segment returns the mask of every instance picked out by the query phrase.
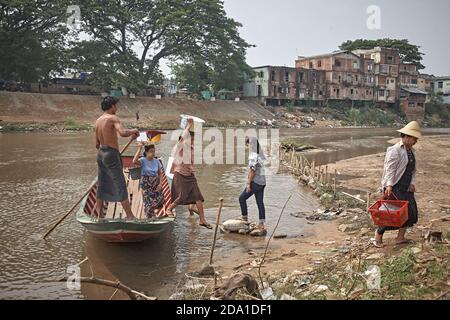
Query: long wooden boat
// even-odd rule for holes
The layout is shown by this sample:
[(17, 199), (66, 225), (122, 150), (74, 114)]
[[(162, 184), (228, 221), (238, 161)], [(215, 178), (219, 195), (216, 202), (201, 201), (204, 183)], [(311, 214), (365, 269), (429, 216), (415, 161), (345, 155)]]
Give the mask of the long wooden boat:
[(99, 238), (108, 242), (140, 242), (152, 238), (158, 237), (169, 225), (173, 223), (175, 218), (164, 217), (166, 207), (170, 205), (172, 201), (168, 180), (165, 174), (162, 175), (161, 183), (165, 200), (163, 206), (154, 218), (148, 219), (145, 214), (142, 194), (142, 190), (139, 185), (139, 180), (132, 180), (129, 172), (129, 168), (133, 167), (132, 160), (133, 156), (122, 156), (124, 170), (132, 211), (137, 218), (133, 220), (125, 220), (126, 215), (120, 203), (111, 202), (105, 204), (106, 217), (99, 219), (94, 216), (96, 199), (97, 185), (94, 180), (93, 185), (88, 195), (82, 201), (77, 216), (77, 221), (83, 225), (88, 232)]

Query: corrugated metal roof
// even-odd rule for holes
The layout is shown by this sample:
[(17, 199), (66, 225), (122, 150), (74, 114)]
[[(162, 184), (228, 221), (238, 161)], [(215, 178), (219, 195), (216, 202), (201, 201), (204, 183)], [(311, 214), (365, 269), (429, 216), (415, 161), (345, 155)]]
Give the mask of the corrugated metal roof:
[(300, 56), (299, 55), (298, 60), (306, 59), (310, 59), (326, 57), (333, 56), (339, 54), (345, 53), (349, 53), (357, 57), (359, 57), (352, 52), (348, 50), (339, 50), (330, 53), (318, 55), (310, 56), (306, 57)]
[(408, 87), (401, 87), (401, 89), (410, 93), (418, 94), (422, 94), (427, 95), (428, 93), (424, 91), (420, 90), (416, 88)]

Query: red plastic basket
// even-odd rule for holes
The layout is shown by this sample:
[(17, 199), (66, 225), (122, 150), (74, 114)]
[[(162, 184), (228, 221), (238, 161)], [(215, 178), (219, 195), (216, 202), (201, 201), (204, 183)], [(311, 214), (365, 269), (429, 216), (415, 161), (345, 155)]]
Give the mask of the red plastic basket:
[[(401, 200), (389, 200), (382, 198), (369, 208), (369, 212), (375, 225), (382, 227), (388, 226), (397, 227), (402, 227), (408, 220), (408, 208), (409, 202)], [(386, 207), (387, 210), (380, 210), (380, 207), (384, 204), (390, 204), (400, 208), (397, 210), (390, 210)]]

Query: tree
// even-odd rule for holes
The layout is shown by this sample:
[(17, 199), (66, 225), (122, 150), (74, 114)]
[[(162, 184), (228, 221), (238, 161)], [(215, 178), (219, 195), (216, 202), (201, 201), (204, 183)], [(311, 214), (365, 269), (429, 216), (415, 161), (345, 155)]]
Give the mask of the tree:
[(27, 82), (31, 82), (50, 77), (50, 73), (61, 72), (64, 68), (64, 57), (67, 29), (62, 23), (67, 16), (66, 10), (68, 4), (66, 0), (0, 0), (0, 56), (2, 60), (9, 62), (0, 64), (0, 77), (6, 79)]
[(404, 62), (416, 64), (419, 71), (420, 70), (426, 68), (421, 62), (423, 59), (424, 53), (420, 52), (420, 46), (414, 45), (409, 43), (409, 40), (405, 39), (392, 39), (386, 38), (384, 39), (372, 40), (362, 39), (358, 39), (353, 41), (349, 40), (341, 44), (339, 48), (342, 50), (347, 50), (351, 51), (359, 49), (371, 49), (378, 46), (381, 47), (392, 48), (399, 49), (400, 57)]
[(211, 79), (213, 70), (204, 62), (198, 60), (191, 63), (184, 63), (176, 64), (172, 66), (172, 72), (176, 79), (179, 88), (183, 88), (187, 90), (192, 93), (198, 93), (202, 91), (210, 89), (212, 81)]
[[(241, 25), (232, 19), (227, 17), (221, 0), (105, 0), (101, 1), (87, 0), (80, 0), (83, 30), (92, 37), (93, 41), (107, 48), (108, 54), (104, 56), (97, 55), (98, 66), (90, 65), (91, 70), (95, 74), (106, 72), (112, 75), (121, 86), (130, 87), (130, 83), (137, 88), (141, 88), (159, 73), (159, 64), (162, 59), (167, 59), (173, 62), (201, 60), (210, 61), (220, 53), (230, 55), (244, 50), (251, 46), (239, 36), (238, 29)], [(82, 67), (83, 61), (79, 61)]]

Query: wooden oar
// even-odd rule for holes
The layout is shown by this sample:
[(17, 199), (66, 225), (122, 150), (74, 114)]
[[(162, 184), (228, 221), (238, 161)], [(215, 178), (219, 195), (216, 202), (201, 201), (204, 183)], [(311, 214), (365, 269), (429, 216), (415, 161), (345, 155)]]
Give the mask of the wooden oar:
[[(75, 204), (70, 208), (68, 212), (65, 213), (57, 222), (52, 225), (44, 235), (43, 237), (44, 241), (50, 233), (68, 216), (69, 216), (72, 211), (77, 207), (84, 197), (86, 197), (90, 192), (92, 188), (97, 182), (98, 181), (94, 181), (89, 187), (87, 190)], [(120, 155), (122, 155), (130, 145), (133, 141), (135, 139), (130, 139), (130, 140), (123, 148), (120, 152)]]

